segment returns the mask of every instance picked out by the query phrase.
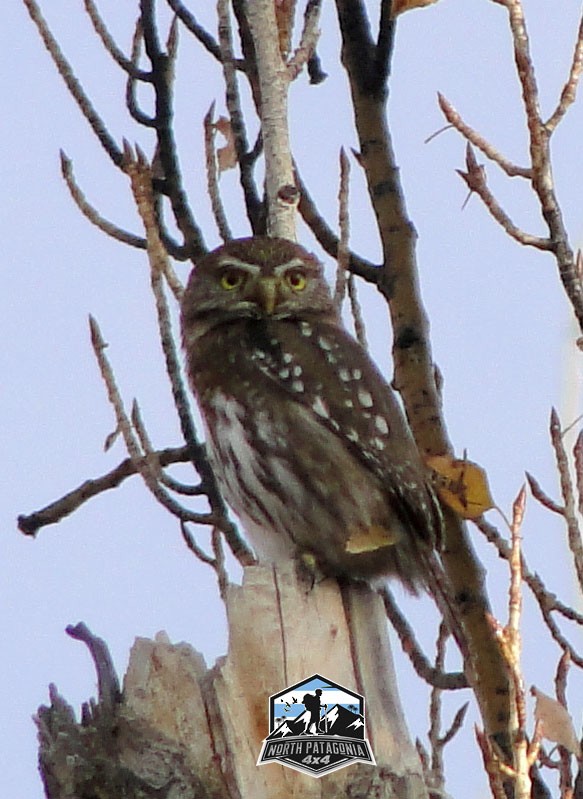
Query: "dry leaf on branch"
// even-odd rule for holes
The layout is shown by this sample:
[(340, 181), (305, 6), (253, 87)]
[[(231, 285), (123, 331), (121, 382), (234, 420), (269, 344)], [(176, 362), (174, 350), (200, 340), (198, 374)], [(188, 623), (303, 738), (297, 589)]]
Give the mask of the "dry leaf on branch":
[(577, 757), (581, 758), (581, 746), (575, 731), (572, 719), (566, 708), (560, 702), (538, 690), (535, 686), (531, 686), (531, 693), (536, 699), (534, 712), (535, 720), (542, 722), (542, 734), (544, 738), (562, 746)]
[(237, 159), (234, 136), (230, 120), (226, 117), (222, 116), (212, 125), (224, 138), (227, 143), (222, 147), (216, 149), (217, 161), (219, 173), (226, 171), (235, 167), (237, 163)]
[(474, 519), (495, 506), (488, 484), (486, 472), (478, 465), (465, 459), (458, 459), (444, 455), (426, 458), (426, 464), (434, 473), (434, 486), (441, 500), (461, 517), (467, 519)]
[(283, 57), (287, 57), (291, 49), (291, 42), (293, 30), (296, 2), (296, 0), (275, 0), (275, 10), (279, 40), (280, 50)]

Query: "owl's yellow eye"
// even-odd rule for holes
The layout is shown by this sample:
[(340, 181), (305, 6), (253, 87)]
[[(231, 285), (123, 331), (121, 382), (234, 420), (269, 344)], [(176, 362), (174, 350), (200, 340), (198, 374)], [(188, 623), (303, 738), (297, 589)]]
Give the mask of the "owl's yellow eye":
[(307, 279), (303, 271), (299, 269), (294, 269), (287, 272), (285, 276), (285, 279), (291, 289), (296, 292), (302, 292), (306, 287), (307, 283)]
[(220, 284), (222, 288), (228, 291), (234, 290), (240, 287), (244, 281), (245, 273), (240, 270), (234, 269), (228, 269), (220, 276)]

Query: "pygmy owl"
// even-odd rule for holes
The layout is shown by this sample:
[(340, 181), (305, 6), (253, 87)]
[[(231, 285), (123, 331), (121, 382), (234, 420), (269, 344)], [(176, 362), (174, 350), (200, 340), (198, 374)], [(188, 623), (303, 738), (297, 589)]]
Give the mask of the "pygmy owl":
[(294, 553), (314, 557), (323, 573), (364, 579), (395, 574), (412, 592), (425, 583), (424, 560), (439, 535), (442, 515), (397, 399), (363, 348), (346, 332), (333, 303), (319, 261), (300, 246), (285, 239), (255, 237), (228, 242), (200, 260), (191, 274), (182, 304), (182, 331), (189, 377), (205, 422), (209, 458), (227, 503), (240, 518), (260, 560), (274, 563)]

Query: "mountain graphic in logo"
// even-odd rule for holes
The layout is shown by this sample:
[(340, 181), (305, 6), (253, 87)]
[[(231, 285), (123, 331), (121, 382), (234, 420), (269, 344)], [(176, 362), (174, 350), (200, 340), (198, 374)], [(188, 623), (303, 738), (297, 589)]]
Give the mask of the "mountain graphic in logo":
[(270, 731), (264, 741), (257, 765), (273, 762), (277, 762), (316, 777), (349, 765), (355, 761), (376, 765), (365, 732), (364, 697), (328, 679), (316, 674), (271, 696), (269, 701)]

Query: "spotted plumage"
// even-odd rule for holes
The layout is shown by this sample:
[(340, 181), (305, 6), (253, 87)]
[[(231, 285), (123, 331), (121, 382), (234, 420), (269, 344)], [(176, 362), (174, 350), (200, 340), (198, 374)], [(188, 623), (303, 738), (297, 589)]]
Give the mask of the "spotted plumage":
[(204, 417), (210, 458), (227, 502), (240, 518), (261, 560), (275, 561), (294, 553), (314, 555), (325, 573), (365, 578), (396, 574), (410, 590), (424, 583), (423, 556), (439, 537), (441, 522), (439, 507), (394, 394), (364, 350), (345, 331), (334, 308), (319, 262), (298, 245), (283, 240), (258, 237), (230, 242), (202, 259), (191, 275), (182, 306), (182, 327), (190, 380)]

